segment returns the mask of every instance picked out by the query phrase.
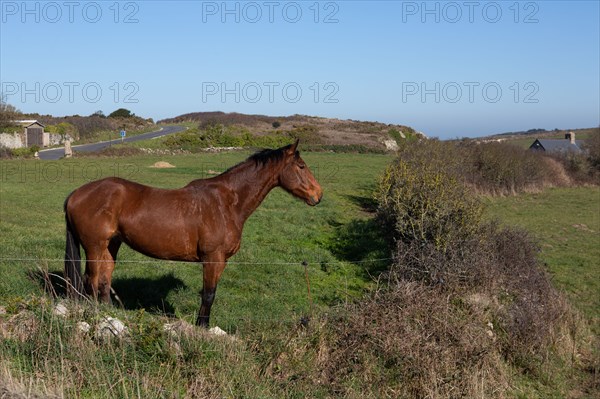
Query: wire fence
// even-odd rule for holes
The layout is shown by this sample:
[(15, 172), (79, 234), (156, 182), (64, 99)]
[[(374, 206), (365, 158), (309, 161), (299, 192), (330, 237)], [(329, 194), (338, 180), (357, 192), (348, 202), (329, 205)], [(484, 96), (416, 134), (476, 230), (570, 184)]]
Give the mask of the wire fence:
[[(391, 257), (370, 259), (348, 260), (318, 259), (295, 261), (228, 261), (227, 265), (252, 266), (286, 266), (297, 267), (302, 271), (306, 286), (306, 303), (298, 303), (297, 309), (290, 309), (288, 315), (283, 317), (280, 315), (274, 316), (269, 313), (268, 309), (258, 309), (250, 315), (238, 316), (231, 314), (224, 314), (219, 317), (221, 326), (229, 331), (234, 331), (246, 324), (257, 323), (296, 324), (306, 325), (315, 313), (315, 308), (309, 275), (310, 265), (319, 267), (324, 264), (346, 266), (352, 265), (363, 266), (367, 269), (367, 274), (371, 275), (365, 265), (389, 263), (395, 259)], [(62, 275), (48, 270), (47, 264), (63, 264), (64, 258), (42, 257), (25, 257), (13, 256), (11, 257), (0, 257), (0, 264), (8, 262), (25, 262), (34, 264), (42, 279), (46, 290), (52, 297), (57, 298), (65, 296), (56, 292), (69, 288), (70, 284)], [(197, 262), (186, 262), (168, 260), (146, 259), (125, 259), (114, 262), (117, 264), (170, 265), (192, 264)], [(340, 299), (340, 303), (346, 302), (351, 296), (344, 284), (344, 280), (348, 277), (344, 275), (340, 277), (340, 285), (334, 289), (340, 292), (340, 298), (346, 297), (346, 300)], [(163, 297), (163, 309), (159, 306), (149, 307), (150, 313), (156, 313), (171, 318), (180, 319), (164, 309), (168, 302)], [(113, 299), (121, 309), (132, 309), (124, 305), (118, 293), (111, 289)], [(97, 260), (93, 262), (112, 262), (112, 260)], [(135, 306), (135, 309), (140, 309), (144, 306)], [(82, 299), (87, 297), (80, 292)], [(209, 264), (212, 262), (198, 262), (199, 263)], [(80, 260), (85, 263), (85, 257)]]
[[(395, 259), (392, 257), (387, 257), (383, 258), (368, 259), (356, 260), (336, 260), (322, 259), (304, 260), (292, 262), (256, 261), (257, 262), (243, 261), (227, 261), (227, 265), (261, 265), (284, 266), (302, 266), (306, 263), (311, 264), (320, 264), (324, 263), (331, 264), (355, 264), (357, 265), (371, 263), (390, 262)], [(7, 257), (0, 258), (0, 262), (33, 262), (60, 263), (66, 260), (63, 258), (36, 258)], [(186, 263), (198, 263), (209, 264), (218, 262), (211, 262), (199, 261), (195, 262), (167, 260), (134, 260), (128, 259), (126, 260), (118, 260), (114, 263), (158, 264), (159, 263), (177, 264)], [(93, 260), (98, 263), (107, 262), (113, 262), (113, 260), (101, 260)], [(87, 260), (83, 257), (80, 261), (84, 262)]]

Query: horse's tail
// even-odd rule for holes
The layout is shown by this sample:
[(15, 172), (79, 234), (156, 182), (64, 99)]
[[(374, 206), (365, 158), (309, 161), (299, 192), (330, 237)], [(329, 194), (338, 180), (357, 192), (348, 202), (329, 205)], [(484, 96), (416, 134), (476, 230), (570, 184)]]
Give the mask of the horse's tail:
[(65, 273), (64, 277), (66, 281), (66, 289), (68, 297), (73, 298), (78, 298), (84, 295), (84, 289), (81, 274), (81, 266), (80, 243), (78, 237), (71, 224), (67, 210), (67, 205), (70, 198), (70, 194), (65, 201), (64, 206), (66, 226), (66, 237), (65, 260)]

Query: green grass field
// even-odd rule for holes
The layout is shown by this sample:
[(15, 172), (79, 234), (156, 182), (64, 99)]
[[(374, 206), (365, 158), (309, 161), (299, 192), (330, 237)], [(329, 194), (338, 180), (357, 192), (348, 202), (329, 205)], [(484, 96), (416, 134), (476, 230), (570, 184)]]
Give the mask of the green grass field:
[(556, 286), (568, 292), (573, 303), (589, 318), (596, 333), (600, 333), (600, 189), (595, 187), (549, 189), (541, 193), (520, 195), (515, 197), (494, 198), (486, 200), (489, 215), (500, 219), (503, 223), (520, 226), (528, 230), (538, 239), (541, 251), (541, 256), (553, 277)]
[[(374, 277), (389, 264), (385, 247), (372, 222), (372, 194), (376, 180), (390, 160), (391, 156), (323, 153), (302, 154), (324, 189), (323, 203), (311, 208), (279, 189), (273, 191), (246, 224), (240, 252), (232, 258), (220, 281), (210, 325), (217, 325), (241, 339), (235, 343), (207, 340), (181, 342), (185, 357), (172, 356), (170, 349), (157, 344), (161, 331), (156, 316), (192, 320), (198, 308), (201, 285), (201, 265), (151, 260), (123, 246), (113, 278), (114, 287), (126, 309), (101, 307), (101, 311), (120, 317), (138, 328), (134, 345), (104, 346), (86, 341), (74, 342), (68, 325), (39, 310), (48, 321), (51, 339), (26, 342), (5, 339), (0, 346), (0, 383), (7, 374), (21, 381), (40, 379), (73, 397), (185, 397), (195, 392), (201, 397), (330, 397), (317, 386), (295, 384), (294, 372), (302, 377), (303, 364), (285, 372), (291, 376), (280, 381), (264, 371), (272, 366), (293, 335), (287, 336), (300, 319), (311, 312), (302, 260), (307, 262), (314, 313), (360, 297), (375, 285)], [(63, 200), (72, 190), (90, 180), (108, 176), (119, 176), (158, 187), (173, 188), (224, 170), (248, 156), (247, 151), (229, 153), (117, 158), (90, 157), (48, 162), (29, 160), (0, 161), (0, 306), (10, 309), (23, 302), (35, 311), (38, 302), (34, 298), (44, 295), (43, 269), (61, 276), (63, 267), (64, 237)], [(547, 189), (544, 193), (485, 199), (487, 216), (530, 230), (539, 239), (542, 257), (559, 288), (564, 289), (599, 334), (600, 188)], [(80, 345), (78, 353), (85, 359), (71, 359), (62, 352), (69, 345)], [(80, 363), (99, 370), (87, 378), (81, 374)], [(177, 167), (170, 169), (150, 168), (156, 161), (167, 161)], [(75, 383), (64, 380), (64, 372), (73, 373)]]
[[(305, 259), (308, 263), (312, 298), (317, 306), (327, 306), (359, 296), (370, 283), (369, 273), (382, 266), (376, 262), (351, 263), (385, 255), (376, 251), (353, 260), (339, 250), (340, 242), (346, 240), (352, 229), (344, 227), (356, 217), (361, 217), (361, 206), (364, 198), (368, 199), (377, 175), (389, 160), (386, 156), (307, 154), (305, 158), (324, 189), (324, 202), (313, 209), (279, 189), (273, 191), (246, 224), (240, 252), (232, 258), (222, 278), (213, 312), (212, 323), (233, 331), (241, 320), (254, 319), (293, 320), (309, 310), (304, 270), (300, 265)], [(4, 277), (0, 283), (0, 297), (5, 298), (39, 293), (42, 287), (39, 281), (29, 278), (39, 267), (61, 274), (64, 245), (64, 220), (62, 205), (69, 192), (89, 180), (114, 175), (161, 187), (181, 187), (196, 178), (207, 177), (209, 173), (220, 172), (245, 158), (248, 151), (223, 154), (206, 154), (174, 157), (88, 158), (43, 163), (32, 161), (2, 161), (2, 185), (0, 191), (0, 266)], [(201, 288), (201, 265), (159, 261), (147, 258), (123, 246), (114, 275), (114, 288), (128, 309), (144, 308), (173, 315), (191, 321), (198, 307), (198, 294)], [(149, 167), (159, 160), (168, 161), (177, 167), (170, 169), (157, 169)], [(162, 234), (157, 230), (148, 234)]]

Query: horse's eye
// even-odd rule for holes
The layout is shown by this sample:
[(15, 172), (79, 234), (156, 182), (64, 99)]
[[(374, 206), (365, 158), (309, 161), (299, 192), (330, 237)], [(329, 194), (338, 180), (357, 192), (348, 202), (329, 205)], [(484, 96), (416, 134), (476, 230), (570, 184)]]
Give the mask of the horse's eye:
[(304, 169), (306, 165), (305, 163), (300, 163), (297, 165), (301, 168), (299, 169)]

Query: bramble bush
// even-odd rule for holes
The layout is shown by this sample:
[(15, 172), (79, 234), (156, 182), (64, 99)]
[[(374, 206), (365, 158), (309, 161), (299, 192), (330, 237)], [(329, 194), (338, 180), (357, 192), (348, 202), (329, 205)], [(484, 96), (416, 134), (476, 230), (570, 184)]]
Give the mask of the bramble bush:
[(466, 175), (467, 182), (481, 192), (493, 195), (512, 195), (522, 192), (542, 189), (547, 186), (561, 184), (560, 176), (556, 176), (556, 171), (552, 166), (549, 158), (540, 153), (527, 150), (510, 144), (490, 142), (477, 144), (473, 143), (463, 143), (465, 162), (468, 167)]
[(588, 159), (591, 168), (598, 174), (600, 173), (600, 131), (598, 131), (588, 139), (586, 141), (583, 149), (587, 151)]
[(427, 141), (408, 146), (386, 170), (378, 183), (375, 198), (378, 204), (378, 216), (387, 234), (395, 240), (407, 243), (416, 242), (420, 245), (432, 244), (436, 248), (443, 251), (455, 242), (469, 238), (476, 230), (482, 215), (482, 206), (474, 196), (470, 195), (467, 188), (455, 171), (460, 167), (456, 155), (446, 143), (435, 141)]
[[(375, 294), (355, 304), (345, 306), (340, 314), (328, 321), (326, 344), (319, 357), (327, 360), (325, 376), (331, 385), (345, 394), (352, 393), (347, 386), (353, 375), (361, 375), (372, 386), (403, 393), (407, 397), (504, 397), (509, 395), (513, 372), (521, 373), (532, 380), (542, 381), (553, 390), (565, 389), (552, 376), (564, 375), (570, 367), (583, 366), (573, 359), (573, 351), (587, 351), (581, 337), (590, 336), (587, 328), (562, 294), (555, 289), (538, 258), (538, 246), (528, 233), (519, 229), (499, 226), (496, 222), (483, 221), (481, 204), (473, 190), (474, 175), (490, 182), (487, 187), (511, 189), (512, 183), (519, 181), (519, 173), (502, 180), (500, 172), (509, 168), (510, 159), (515, 159), (514, 167), (528, 164), (522, 153), (513, 158), (499, 156), (498, 146), (476, 147), (476, 151), (461, 144), (426, 141), (402, 148), (397, 159), (388, 167), (379, 181), (375, 196), (378, 206), (377, 213), (384, 237), (389, 237), (394, 261), (381, 277), (379, 288)], [(489, 173), (476, 174), (478, 170), (468, 161), (473, 159), (493, 160)], [(386, 396), (389, 392), (374, 388), (368, 393), (372, 396)]]

